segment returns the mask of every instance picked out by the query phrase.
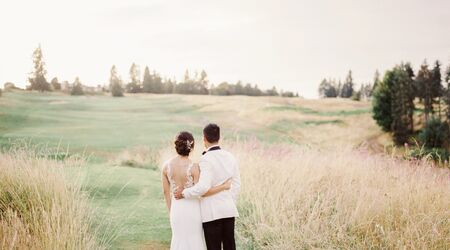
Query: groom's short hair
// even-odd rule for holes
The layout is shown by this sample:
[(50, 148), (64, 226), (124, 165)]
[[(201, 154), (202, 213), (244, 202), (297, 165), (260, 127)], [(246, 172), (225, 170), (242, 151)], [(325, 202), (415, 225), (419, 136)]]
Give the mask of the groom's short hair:
[(203, 130), (203, 134), (206, 140), (210, 143), (214, 143), (219, 141), (220, 139), (220, 127), (216, 124), (211, 123), (211, 124), (206, 125)]

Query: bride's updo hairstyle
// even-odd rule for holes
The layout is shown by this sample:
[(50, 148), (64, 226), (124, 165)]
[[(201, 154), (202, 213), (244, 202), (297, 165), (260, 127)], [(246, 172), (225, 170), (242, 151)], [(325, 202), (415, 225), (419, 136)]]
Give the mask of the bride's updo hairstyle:
[(186, 131), (182, 131), (176, 136), (174, 144), (175, 144), (175, 148), (178, 154), (182, 156), (189, 156), (189, 155), (194, 148), (194, 138), (192, 134)]

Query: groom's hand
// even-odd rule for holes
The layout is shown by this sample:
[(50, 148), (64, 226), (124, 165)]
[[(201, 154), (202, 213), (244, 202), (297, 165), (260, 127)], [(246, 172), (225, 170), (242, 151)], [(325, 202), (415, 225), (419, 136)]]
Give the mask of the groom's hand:
[(182, 193), (184, 189), (185, 188), (179, 187), (177, 187), (174, 191), (174, 195), (175, 199), (180, 200), (178, 199), (182, 199), (184, 198)]

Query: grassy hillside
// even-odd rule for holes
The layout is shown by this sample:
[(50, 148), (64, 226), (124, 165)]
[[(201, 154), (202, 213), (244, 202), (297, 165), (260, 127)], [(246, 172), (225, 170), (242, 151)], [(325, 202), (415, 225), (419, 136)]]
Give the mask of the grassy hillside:
[[(66, 149), (72, 154), (82, 154), (89, 159), (83, 168), (65, 168), (65, 175), (75, 182), (81, 182), (84, 192), (89, 195), (89, 203), (117, 234), (111, 245), (116, 248), (143, 248), (152, 249), (167, 248), (170, 238), (168, 215), (164, 205), (160, 184), (159, 162), (174, 154), (170, 144), (175, 134), (181, 130), (193, 131), (200, 143), (201, 128), (208, 122), (218, 122), (224, 130), (226, 147), (236, 153), (242, 161), (243, 178), (245, 182), (240, 207), (243, 217), (239, 226), (239, 243), (242, 248), (250, 247), (263, 248), (280, 247), (286, 249), (302, 241), (304, 247), (319, 247), (332, 248), (344, 244), (349, 247), (377, 246), (384, 247), (412, 246), (405, 243), (412, 231), (398, 229), (397, 245), (380, 241), (381, 236), (375, 233), (369, 235), (374, 224), (363, 226), (361, 220), (352, 219), (352, 223), (344, 225), (338, 224), (359, 215), (386, 227), (392, 222), (391, 211), (401, 213), (399, 204), (417, 204), (422, 201), (413, 195), (412, 200), (399, 198), (411, 190), (407, 188), (418, 183), (440, 187), (447, 184), (435, 179), (405, 181), (404, 187), (395, 191), (394, 200), (383, 208), (386, 216), (380, 221), (372, 206), (360, 206), (365, 194), (384, 203), (378, 192), (370, 193), (377, 185), (384, 185), (391, 178), (402, 175), (403, 171), (383, 172), (383, 163), (367, 154), (352, 150), (358, 146), (372, 151), (380, 151), (386, 137), (375, 124), (371, 118), (369, 103), (346, 100), (309, 100), (281, 98), (276, 97), (151, 95), (135, 95), (122, 98), (113, 98), (109, 96), (86, 96), (74, 97), (55, 93), (45, 94), (22, 92), (6, 92), (0, 99), (0, 146), (6, 150), (18, 139), (24, 139), (50, 148), (59, 147)], [(435, 206), (435, 216), (420, 231), (433, 226), (440, 229), (443, 224), (436, 225), (434, 219), (441, 220), (443, 215), (441, 208), (446, 205), (437, 199), (428, 203)], [(269, 213), (278, 209), (308, 225), (300, 233), (298, 226)], [(262, 193), (271, 195), (273, 203), (279, 206), (263, 211), (271, 205), (264, 203), (259, 187), (274, 187)], [(300, 207), (284, 196), (283, 190), (298, 192), (299, 204), (307, 204), (311, 207)], [(376, 181), (366, 189), (361, 185), (370, 176), (364, 175), (364, 168), (373, 168), (377, 175), (371, 177)], [(414, 223), (419, 217), (413, 216), (424, 211), (406, 208), (406, 212), (413, 213), (401, 223)], [(434, 245), (415, 245), (420, 246), (438, 246), (442, 243), (439, 237), (427, 237)], [(278, 225), (289, 225), (284, 235), (277, 235)], [(344, 213), (333, 214), (334, 209), (341, 209), (340, 202), (346, 203)], [(321, 193), (329, 198), (326, 203), (317, 203)], [(349, 192), (353, 188), (360, 191), (344, 197), (338, 193)], [(323, 238), (313, 238), (314, 232), (318, 233), (325, 228)], [(332, 222), (317, 215), (331, 213)], [(336, 192), (329, 192), (334, 183), (341, 183)], [(287, 167), (295, 180), (280, 171)], [(279, 179), (267, 174), (273, 168)], [(197, 146), (194, 158), (198, 158), (201, 148)], [(359, 208), (363, 212), (354, 214), (348, 212)], [(334, 223), (335, 227), (322, 228), (328, 223)], [(387, 165), (395, 165), (395, 161), (385, 161)], [(310, 173), (308, 169), (317, 169), (322, 171)], [(354, 178), (361, 184), (352, 186)], [(343, 159), (332, 165), (338, 156)], [(331, 238), (336, 233), (343, 237)], [(283, 240), (288, 241), (285, 246), (280, 244)], [(257, 160), (267, 158), (267, 163)], [(304, 180), (301, 185), (295, 184), (300, 180)], [(277, 186), (284, 182), (284, 189)], [(436, 194), (432, 193), (419, 193), (425, 195)], [(351, 231), (344, 234), (345, 228)]]
[(226, 138), (233, 139), (240, 137), (256, 137), (269, 142), (291, 142), (323, 145), (323, 142), (359, 144), (371, 136), (381, 134), (370, 117), (370, 107), (368, 103), (345, 100), (307, 100), (270, 97), (256, 97), (236, 96), (230, 97), (166, 95), (136, 95), (124, 98), (112, 98), (108, 96), (82, 96), (78, 97), (56, 94), (44, 95), (37, 93), (7, 92), (0, 100), (0, 144), (8, 146), (10, 139), (25, 138), (38, 142), (68, 145), (75, 150), (100, 153), (115, 152), (134, 145), (149, 145), (157, 147), (171, 139), (176, 132), (183, 129), (193, 131), (197, 136), (205, 123), (213, 121), (219, 123), (224, 127)]

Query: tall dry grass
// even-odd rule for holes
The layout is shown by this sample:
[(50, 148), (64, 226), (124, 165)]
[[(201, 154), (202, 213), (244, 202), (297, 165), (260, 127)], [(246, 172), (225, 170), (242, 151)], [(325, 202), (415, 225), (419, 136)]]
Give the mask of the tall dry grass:
[(94, 216), (87, 205), (86, 199), (82, 194), (78, 185), (69, 183), (61, 171), (63, 167), (80, 164), (78, 160), (72, 161), (67, 158), (64, 162), (45, 159), (35, 153), (22, 149), (15, 149), (8, 152), (0, 153), (0, 249), (106, 249), (106, 242), (99, 237), (98, 226), (94, 226), (95, 221)]
[(450, 249), (450, 171), (446, 169), (439, 169), (426, 162), (412, 163), (381, 155), (371, 155), (360, 150), (338, 148), (324, 151), (299, 147), (291, 145), (263, 145), (255, 141), (231, 145), (227, 147), (238, 156), (241, 168), (242, 192), (238, 203), (241, 216), (238, 220), (238, 230), (244, 237), (244, 243), (248, 248), (261, 249), (309, 249), (314, 248), (337, 249)]

